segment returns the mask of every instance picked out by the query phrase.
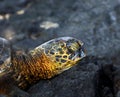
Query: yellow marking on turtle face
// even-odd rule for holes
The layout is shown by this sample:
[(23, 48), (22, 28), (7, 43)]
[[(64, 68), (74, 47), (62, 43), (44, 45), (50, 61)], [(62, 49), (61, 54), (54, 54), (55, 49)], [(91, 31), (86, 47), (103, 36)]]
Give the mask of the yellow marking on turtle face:
[(43, 44), (36, 48), (37, 50), (41, 50), (52, 62), (56, 64), (56, 70), (60, 70), (57, 72), (61, 72), (68, 69), (73, 66), (80, 60), (84, 57), (85, 57), (85, 55), (82, 47), (83, 43), (80, 41), (74, 38), (70, 37), (61, 37), (63, 38), (59, 38), (51, 40)]

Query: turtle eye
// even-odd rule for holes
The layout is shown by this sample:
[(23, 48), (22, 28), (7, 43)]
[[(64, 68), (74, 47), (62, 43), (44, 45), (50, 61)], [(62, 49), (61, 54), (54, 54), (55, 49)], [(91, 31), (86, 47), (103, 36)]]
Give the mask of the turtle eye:
[(67, 47), (69, 51), (70, 52), (72, 52), (70, 53), (74, 52), (74, 48), (70, 45), (68, 46)]
[(69, 51), (72, 52), (76, 52), (77, 51), (79, 47), (78, 48), (76, 44), (72, 44), (67, 46)]

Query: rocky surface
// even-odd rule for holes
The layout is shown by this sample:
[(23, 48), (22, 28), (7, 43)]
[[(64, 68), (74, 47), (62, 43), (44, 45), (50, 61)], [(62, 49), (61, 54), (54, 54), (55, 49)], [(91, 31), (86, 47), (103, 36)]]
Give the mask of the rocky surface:
[(9, 3), (8, 0), (0, 0), (0, 36), (10, 40), (14, 47), (15, 48), (23, 50), (29, 50), (46, 41), (50, 39), (62, 36), (70, 36), (78, 38), (84, 42), (87, 53), (88, 56), (84, 59), (76, 66), (67, 71), (60, 75), (50, 80), (43, 80), (29, 89), (27, 92), (33, 97), (120, 97), (120, 60), (119, 62), (120, 54), (120, 0), (11, 0)]

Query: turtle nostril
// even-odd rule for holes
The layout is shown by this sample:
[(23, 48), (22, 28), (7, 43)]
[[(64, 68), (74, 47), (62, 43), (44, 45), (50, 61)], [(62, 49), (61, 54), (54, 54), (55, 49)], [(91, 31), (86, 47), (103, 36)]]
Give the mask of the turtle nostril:
[(0, 61), (0, 65), (2, 65), (4, 63), (1, 59)]

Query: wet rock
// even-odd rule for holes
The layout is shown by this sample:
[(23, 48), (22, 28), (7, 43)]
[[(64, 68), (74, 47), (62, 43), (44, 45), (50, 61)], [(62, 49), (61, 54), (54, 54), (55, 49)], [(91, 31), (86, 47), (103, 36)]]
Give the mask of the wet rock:
[(34, 0), (18, 0), (17, 5), (21, 7), (24, 7), (28, 5), (28, 3), (29, 3)]
[(15, 13), (15, 11), (13, 7), (9, 6), (8, 6), (4, 8), (1, 8), (0, 13), (0, 14), (5, 15), (3, 14), (11, 13), (11, 14)]
[(114, 87), (115, 97), (120, 97), (120, 62), (119, 57), (120, 59), (119, 51), (117, 55), (116, 53), (116, 57), (113, 58), (114, 66), (114, 70), (113, 74), (114, 76), (113, 81)]
[(107, 60), (101, 60), (104, 61), (104, 64), (101, 64), (101, 68), (99, 70), (98, 74), (98, 78), (96, 82), (96, 83), (95, 87), (96, 85), (96, 96), (94, 97), (114, 97), (114, 91), (113, 76), (113, 66), (112, 62), (110, 63), (109, 61), (111, 60), (105, 61)]

